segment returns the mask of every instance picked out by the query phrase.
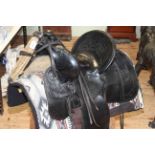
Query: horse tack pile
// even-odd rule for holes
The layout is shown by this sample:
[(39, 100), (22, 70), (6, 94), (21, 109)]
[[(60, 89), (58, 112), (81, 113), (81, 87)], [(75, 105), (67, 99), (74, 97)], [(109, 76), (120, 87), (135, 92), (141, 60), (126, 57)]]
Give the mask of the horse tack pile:
[(32, 58), (34, 51), (35, 53), (36, 44), (37, 46), (38, 38), (34, 36), (29, 40), (29, 41), (25, 48), (22, 49), (22, 52), (26, 54), (21, 54), (17, 62), (15, 69), (12, 71), (11, 78), (13, 81), (17, 79), (22, 73), (23, 75), (23, 72), (26, 67), (31, 59), (31, 56)]

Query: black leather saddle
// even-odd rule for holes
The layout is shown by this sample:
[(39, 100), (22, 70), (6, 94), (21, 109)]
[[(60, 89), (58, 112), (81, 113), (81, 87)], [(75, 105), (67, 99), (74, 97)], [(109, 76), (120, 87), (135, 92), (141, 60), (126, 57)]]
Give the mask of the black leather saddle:
[[(69, 116), (74, 119), (76, 112), (77, 108), (80, 112), (80, 117), (81, 128), (109, 128), (110, 115), (108, 106), (107, 102), (118, 102), (122, 103), (130, 100), (134, 98), (137, 94), (139, 86), (136, 74), (132, 63), (129, 59), (124, 53), (117, 49), (113, 43), (111, 38), (105, 33), (101, 31), (91, 31), (86, 33), (79, 38), (73, 47), (71, 53), (65, 48), (61, 41), (56, 38), (53, 34), (45, 34), (40, 40), (40, 47), (36, 50), (41, 51), (48, 52), (51, 58), (51, 66), (45, 73), (44, 78), (44, 82), (45, 90), (49, 106), (49, 112), (52, 118), (60, 120), (65, 118)], [(45, 39), (45, 42), (41, 41)], [(76, 123), (75, 126), (76, 129)]]

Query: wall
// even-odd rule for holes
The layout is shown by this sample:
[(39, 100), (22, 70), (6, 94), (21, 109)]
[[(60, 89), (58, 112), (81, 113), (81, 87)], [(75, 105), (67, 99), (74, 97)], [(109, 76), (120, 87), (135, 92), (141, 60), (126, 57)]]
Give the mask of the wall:
[(32, 32), (38, 31), (38, 27), (36, 26), (28, 26), (27, 29), (27, 34), (30, 35), (34, 33)]
[[(71, 31), (72, 29), (72, 36), (80, 36), (84, 33), (91, 30), (96, 30), (96, 29), (105, 31), (106, 30), (106, 26), (72, 26)], [(27, 33), (28, 35), (32, 35), (32, 33), (38, 30), (38, 27), (36, 26), (27, 26)]]
[[(36, 31), (38, 31), (38, 26), (27, 26), (27, 35), (31, 35)], [(21, 36), (23, 34), (21, 31)]]
[(73, 38), (75, 36), (80, 36), (84, 33), (88, 31), (95, 30), (101, 30), (106, 31), (107, 27), (108, 26), (72, 26), (72, 34)]
[(139, 40), (141, 34), (140, 30), (140, 26), (136, 26), (136, 36)]
[[(91, 30), (101, 30), (106, 31), (107, 27), (108, 26), (72, 26), (71, 31), (72, 29), (72, 34), (73, 38), (75, 36), (80, 36), (84, 33)], [(28, 26), (27, 29), (27, 33), (28, 35), (32, 35), (33, 32), (38, 31), (38, 27), (36, 26)], [(136, 34), (137, 38), (140, 38), (140, 26), (137, 26), (136, 29)]]

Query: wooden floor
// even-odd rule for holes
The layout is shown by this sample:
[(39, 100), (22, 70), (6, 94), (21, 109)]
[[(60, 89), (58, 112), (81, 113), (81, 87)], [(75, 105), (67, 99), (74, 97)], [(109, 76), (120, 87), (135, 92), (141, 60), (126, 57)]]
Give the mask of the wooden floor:
[[(150, 71), (142, 71), (139, 77), (139, 80), (142, 88), (145, 106), (143, 110), (141, 110), (134, 112), (126, 113), (125, 116), (125, 128), (132, 129), (140, 129), (149, 128), (148, 125), (149, 121), (152, 121), (155, 115), (155, 95), (153, 90), (151, 86), (147, 83), (149, 79)], [(20, 106), (11, 108), (7, 106), (7, 101), (4, 97), (3, 102), (4, 100), (4, 113), (0, 118), (0, 128), (33, 128), (34, 124), (31, 110), (28, 103), (24, 104)], [(119, 44), (118, 47), (119, 48), (128, 53), (129, 57), (130, 56), (134, 63), (136, 63), (136, 59), (135, 61), (137, 51), (138, 49), (138, 42), (133, 42), (129, 44)], [(119, 128), (119, 116), (118, 116), (111, 119), (111, 127), (114, 128)], [(75, 37), (72, 41), (68, 42), (64, 42), (64, 43), (68, 49), (71, 49), (74, 42), (76, 41)]]

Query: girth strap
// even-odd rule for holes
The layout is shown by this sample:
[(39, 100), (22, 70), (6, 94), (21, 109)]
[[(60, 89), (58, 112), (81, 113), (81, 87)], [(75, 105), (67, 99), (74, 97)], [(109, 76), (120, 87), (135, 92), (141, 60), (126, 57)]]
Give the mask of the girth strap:
[(88, 86), (82, 73), (81, 71), (80, 74), (80, 75), (78, 79), (79, 80), (80, 88), (82, 93), (82, 97), (87, 108), (90, 121), (90, 124), (94, 124), (93, 123), (98, 127), (100, 127), (100, 126), (97, 122), (93, 112), (92, 105), (92, 103), (95, 107), (95, 110), (99, 111), (99, 109), (95, 103), (95, 102), (90, 93)]

